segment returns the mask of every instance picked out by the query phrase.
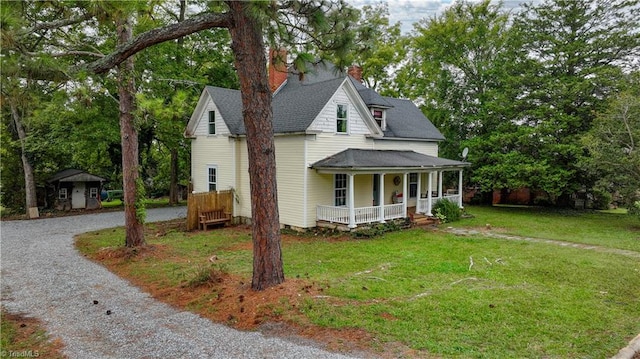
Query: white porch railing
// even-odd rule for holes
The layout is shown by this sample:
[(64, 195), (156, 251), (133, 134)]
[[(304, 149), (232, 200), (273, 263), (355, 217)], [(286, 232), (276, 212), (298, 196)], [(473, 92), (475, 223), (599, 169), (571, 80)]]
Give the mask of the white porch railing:
[[(334, 206), (318, 205), (317, 208), (317, 221), (326, 221), (332, 223), (349, 224), (349, 211), (348, 207), (342, 206), (338, 207)], [(359, 207), (354, 209), (355, 215), (355, 224), (371, 223), (380, 222), (380, 206), (373, 206), (371, 207)], [(398, 204), (392, 204), (383, 206), (384, 210), (384, 219), (387, 220), (400, 218), (404, 218), (403, 209), (403, 203)]]
[[(450, 194), (446, 195), (443, 195), (442, 201), (443, 200), (447, 200), (455, 204), (459, 204), (460, 203), (459, 198), (460, 200), (460, 195), (458, 194)], [(442, 199), (437, 199), (440, 200)]]
[(355, 208), (355, 223), (358, 224), (376, 222), (380, 221), (380, 207), (377, 206), (373, 207), (365, 207)]
[(400, 203), (399, 204), (395, 204), (385, 205), (384, 208), (384, 216), (385, 220), (395, 219), (404, 217), (403, 205), (404, 204)]
[[(447, 200), (457, 205), (460, 203), (460, 194), (448, 194), (441, 197), (432, 197), (431, 199), (433, 207), (439, 201), (443, 200)], [(421, 198), (417, 200), (416, 212), (421, 213), (428, 213), (428, 198)]]
[(348, 224), (349, 220), (349, 211), (347, 207), (341, 206), (335, 206), (317, 205), (317, 219), (333, 223), (341, 223)]

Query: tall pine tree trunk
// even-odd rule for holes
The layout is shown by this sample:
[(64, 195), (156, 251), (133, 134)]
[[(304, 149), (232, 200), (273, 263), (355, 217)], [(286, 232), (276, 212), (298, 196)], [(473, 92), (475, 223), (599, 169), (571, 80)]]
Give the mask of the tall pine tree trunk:
[[(179, 147), (179, 143), (170, 144), (170, 182), (169, 201), (169, 205), (177, 205), (179, 201), (178, 194), (179, 157), (178, 155)], [(176, 67), (179, 68), (183, 65), (182, 55), (184, 40), (183, 36), (177, 39), (176, 63)], [(183, 22), (185, 18), (186, 6), (186, 0), (179, 0), (180, 9), (178, 22)], [(174, 118), (174, 122), (178, 121)]]
[[(119, 101), (121, 142), (122, 150), (123, 187), (125, 208), (124, 212), (126, 233), (125, 243), (126, 247), (135, 247), (145, 244), (143, 228), (143, 223), (136, 210), (137, 199), (139, 195), (137, 191), (137, 182), (139, 178), (138, 133), (134, 123), (133, 111), (135, 110), (135, 103), (134, 63), (133, 56), (129, 58), (119, 65), (117, 74)], [(132, 40), (132, 27), (128, 17), (117, 19), (117, 28), (118, 46)]]
[(284, 282), (284, 277), (280, 237), (276, 179), (276, 167), (274, 147), (271, 101), (272, 97), (269, 86), (261, 25), (249, 14), (248, 7), (252, 4), (243, 2), (229, 1), (228, 5), (231, 11), (232, 22), (229, 28), (232, 40), (232, 47), (235, 57), (235, 66), (238, 72), (240, 83), (244, 122), (246, 130), (249, 170), (252, 217), (253, 259), (252, 289), (261, 290)]
[(25, 195), (26, 199), (25, 203), (26, 207), (26, 213), (29, 218), (38, 218), (39, 216), (37, 205), (37, 195), (35, 183), (35, 178), (32, 166), (27, 156), (25, 147), (26, 133), (17, 106), (13, 101), (10, 105), (13, 119), (21, 146), (21, 158), (23, 167), (25, 186)]
[(176, 144), (175, 147), (170, 149), (170, 184), (169, 201), (169, 205), (177, 205), (179, 201), (178, 190), (178, 174), (179, 170), (178, 157), (178, 149)]

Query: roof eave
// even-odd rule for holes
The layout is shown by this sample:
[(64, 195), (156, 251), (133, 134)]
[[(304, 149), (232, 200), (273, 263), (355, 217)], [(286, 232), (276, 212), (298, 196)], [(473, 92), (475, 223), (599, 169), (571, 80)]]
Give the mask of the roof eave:
[(381, 173), (416, 172), (430, 172), (439, 170), (443, 171), (460, 170), (469, 166), (472, 164), (466, 162), (461, 164), (451, 165), (414, 166), (383, 167), (358, 167), (354, 166), (334, 167), (319, 167), (309, 166), (309, 168), (314, 169), (321, 174), (352, 173), (366, 174)]
[(386, 140), (407, 141), (426, 142), (426, 141), (433, 142), (441, 142), (445, 140), (443, 139), (429, 138), (416, 138), (400, 137), (396, 137), (384, 136), (377, 139)]

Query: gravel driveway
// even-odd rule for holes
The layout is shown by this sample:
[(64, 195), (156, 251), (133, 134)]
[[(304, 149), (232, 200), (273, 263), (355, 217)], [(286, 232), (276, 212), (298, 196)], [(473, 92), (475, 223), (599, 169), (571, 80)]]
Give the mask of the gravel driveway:
[[(242, 332), (214, 323), (189, 312), (180, 311), (156, 300), (98, 265), (87, 260), (76, 251), (73, 245), (73, 235), (99, 229), (120, 226), (124, 223), (123, 212), (104, 213), (23, 221), (4, 221), (0, 223), (1, 279), (2, 304), (10, 313), (22, 313), (42, 320), (51, 336), (60, 338), (65, 344), (64, 352), (71, 358), (307, 358), (345, 358), (344, 356), (274, 338), (269, 338), (255, 332)], [(148, 209), (148, 221), (159, 221), (186, 216), (186, 208)]]

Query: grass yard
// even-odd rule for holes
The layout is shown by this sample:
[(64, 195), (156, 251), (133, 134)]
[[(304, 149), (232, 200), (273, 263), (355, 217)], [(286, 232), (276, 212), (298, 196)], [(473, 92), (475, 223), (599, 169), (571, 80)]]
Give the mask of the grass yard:
[[(174, 222), (147, 226), (149, 247), (134, 255), (118, 247), (124, 242), (122, 228), (89, 233), (77, 238), (77, 246), (83, 252), (161, 299), (238, 328), (262, 330), (268, 322), (281, 321), (299, 333), (327, 343), (329, 349), (340, 350), (365, 349), (384, 357), (443, 358), (600, 358), (612, 356), (640, 332), (640, 264), (639, 258), (547, 244), (463, 236), (421, 229), (403, 230), (365, 241), (324, 234), (283, 234), (283, 253), (287, 283), (257, 294), (248, 289), (251, 276), (251, 242), (250, 229), (239, 227), (184, 234), (182, 224)], [(639, 233), (631, 222), (595, 212), (583, 216), (549, 212), (539, 214), (529, 211), (472, 207), (468, 210), (476, 216), (454, 224), (469, 227), (483, 226), (488, 223), (504, 232), (636, 250)], [(574, 229), (560, 228), (560, 224)]]
[[(145, 204), (146, 208), (165, 207), (169, 205), (169, 201), (168, 197), (162, 197), (160, 198), (149, 198), (145, 199)], [(103, 208), (115, 208), (124, 207), (123, 201), (120, 199), (115, 199), (109, 202), (105, 201), (102, 201)], [(186, 205), (186, 201), (180, 201), (180, 205)]]
[(607, 247), (632, 250), (640, 252), (640, 221), (637, 217), (626, 215), (626, 211), (614, 213), (607, 211), (585, 211), (563, 210), (534, 207), (507, 207), (469, 206), (465, 209), (475, 217), (446, 225), (449, 226), (463, 228), (484, 228), (487, 223), (491, 225), (493, 231), (516, 235), (596, 245)]

